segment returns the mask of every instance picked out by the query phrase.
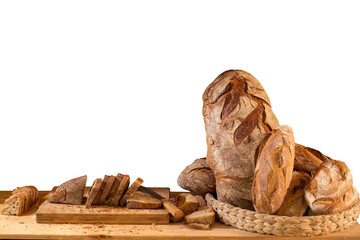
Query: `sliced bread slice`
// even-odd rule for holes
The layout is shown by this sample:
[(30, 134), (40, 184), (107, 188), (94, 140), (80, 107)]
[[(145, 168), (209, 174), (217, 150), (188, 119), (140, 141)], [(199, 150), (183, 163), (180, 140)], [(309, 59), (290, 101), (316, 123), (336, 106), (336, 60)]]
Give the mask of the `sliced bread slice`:
[(94, 182), (92, 186), (87, 199), (85, 205), (86, 208), (88, 208), (92, 205), (94, 200), (98, 193), (102, 184), (102, 180), (101, 178), (97, 178)]
[(122, 198), (121, 197), (120, 204), (121, 206), (125, 205), (125, 204), (127, 200), (127, 199), (131, 198), (132, 194), (133, 195), (143, 182), (144, 181), (140, 178), (137, 178), (127, 190)]

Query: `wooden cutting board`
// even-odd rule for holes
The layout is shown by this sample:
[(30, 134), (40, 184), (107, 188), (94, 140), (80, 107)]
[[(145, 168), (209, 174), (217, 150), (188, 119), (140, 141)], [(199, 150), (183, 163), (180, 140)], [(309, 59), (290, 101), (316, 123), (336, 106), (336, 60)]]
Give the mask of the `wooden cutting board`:
[[(160, 209), (128, 209), (125, 207), (93, 206), (90, 208), (85, 208), (85, 205), (56, 204), (46, 201), (41, 204), (36, 213), (36, 219), (37, 223), (51, 223), (53, 224), (78, 223), (118, 224), (168, 224), (170, 219), (168, 211), (162, 208)], [(170, 192), (170, 188), (150, 188), (165, 198), (169, 200)]]

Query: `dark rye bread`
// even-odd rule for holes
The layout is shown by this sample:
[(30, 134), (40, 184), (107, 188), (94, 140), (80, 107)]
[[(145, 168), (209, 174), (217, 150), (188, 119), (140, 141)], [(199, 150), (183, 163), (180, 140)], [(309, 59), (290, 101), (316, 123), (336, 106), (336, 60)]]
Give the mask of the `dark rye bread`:
[(62, 184), (56, 188), (56, 190), (50, 193), (47, 200), (52, 203), (60, 203), (77, 205), (81, 205), (82, 203), (83, 198), (87, 179), (86, 175), (80, 177), (72, 179)]
[(240, 70), (229, 70), (219, 75), (206, 89), (203, 95), (203, 113), (205, 125), (207, 142), (207, 154), (206, 159), (208, 164), (213, 171), (215, 176), (217, 197), (220, 201), (244, 208), (251, 208), (252, 204), (252, 185), (258, 148), (268, 133), (280, 125), (272, 110), (270, 101), (264, 89), (257, 79), (247, 72)]
[(137, 178), (127, 190), (121, 199), (119, 204), (122, 206), (126, 204), (127, 199), (131, 198), (132, 194), (133, 195), (143, 182), (144, 181), (140, 178)]
[(121, 199), (124, 193), (128, 188), (130, 183), (130, 176), (128, 175), (124, 175), (122, 178), (120, 183), (114, 196), (109, 199), (105, 203), (106, 205), (113, 206), (118, 206)]
[(99, 205), (100, 199), (100, 198), (105, 187), (110, 177), (109, 175), (105, 175), (103, 179), (99, 190), (93, 202), (93, 205)]
[(93, 205), (94, 200), (98, 193), (102, 184), (102, 179), (100, 178), (96, 178), (91, 188), (86, 201), (85, 206), (87, 208), (88, 208), (92, 205)]
[(215, 182), (215, 177), (213, 172), (206, 162), (206, 157), (197, 159), (191, 164), (184, 169), (179, 176), (177, 180), (178, 185), (194, 194), (204, 195), (207, 193), (212, 193), (216, 191)]
[(111, 175), (108, 180), (103, 190), (99, 201), (99, 205), (105, 204), (104, 203), (105, 201), (108, 196), (112, 186), (114, 182), (116, 177), (112, 175)]

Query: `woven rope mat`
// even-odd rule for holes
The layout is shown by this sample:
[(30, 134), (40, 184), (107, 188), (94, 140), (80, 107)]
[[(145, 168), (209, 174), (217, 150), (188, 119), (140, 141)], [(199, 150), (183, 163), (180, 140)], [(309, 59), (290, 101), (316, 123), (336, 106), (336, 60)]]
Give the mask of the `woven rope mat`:
[(257, 212), (239, 208), (226, 203), (223, 203), (215, 199), (210, 193), (206, 195), (207, 204), (213, 207), (219, 218), (223, 223), (245, 231), (254, 232), (279, 236), (315, 236), (327, 234), (349, 228), (356, 223), (360, 210), (360, 202), (359, 202), (349, 209), (339, 213), (327, 215), (296, 217), (281, 216), (257, 213)]

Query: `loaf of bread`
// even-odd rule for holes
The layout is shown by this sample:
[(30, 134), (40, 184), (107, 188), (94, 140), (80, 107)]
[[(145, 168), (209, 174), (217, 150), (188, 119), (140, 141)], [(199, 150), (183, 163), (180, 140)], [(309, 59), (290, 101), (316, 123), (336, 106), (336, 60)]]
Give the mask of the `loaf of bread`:
[(14, 215), (19, 216), (28, 211), (34, 204), (38, 202), (39, 198), (38, 195), (38, 191), (36, 187), (32, 186), (24, 186), (13, 190), (12, 194), (9, 198), (5, 200), (3, 206), (1, 210), (1, 214), (8, 215)]
[(288, 188), (283, 202), (279, 209), (277, 210), (276, 215), (287, 216), (303, 216), (308, 208), (307, 204), (304, 197), (304, 187), (310, 182), (310, 177), (307, 173), (303, 172), (293, 171), (292, 178), (290, 184)]
[(351, 172), (344, 162), (333, 160), (328, 160), (320, 165), (320, 166), (313, 175), (309, 184), (305, 188), (305, 200), (313, 212), (318, 215), (338, 213), (351, 207), (359, 201), (359, 195), (357, 191), (353, 186), (353, 181)]
[(312, 148), (303, 146), (299, 144), (296, 144), (295, 147), (294, 169), (305, 172), (309, 174), (311, 174), (311, 172), (316, 170), (323, 162), (329, 160), (330, 158), (323, 154), (319, 151)]
[(178, 185), (194, 194), (203, 195), (207, 193), (212, 193), (216, 191), (215, 184), (215, 180), (214, 173), (208, 165), (205, 157), (197, 159), (191, 164), (184, 169), (179, 176), (177, 180)]
[(244, 208), (252, 208), (252, 185), (256, 159), (258, 148), (268, 133), (279, 126), (278, 120), (272, 111), (270, 101), (264, 89), (257, 79), (247, 72), (239, 70), (229, 70), (219, 75), (206, 89), (203, 95), (203, 113), (205, 125), (207, 142), (207, 154), (206, 159), (208, 164), (214, 173), (216, 181), (217, 200)]
[(291, 181), (293, 171), (295, 151), (295, 143), (292, 128), (286, 125), (282, 125), (270, 133), (260, 146), (258, 159), (256, 165), (252, 193), (253, 191), (253, 202), (255, 210), (260, 213), (274, 214), (280, 207), (283, 201)]
[(183, 211), (185, 215), (187, 215), (193, 212), (198, 209), (199, 205), (199, 203), (195, 196), (189, 193), (181, 193), (176, 196), (176, 206)]
[(80, 177), (69, 180), (57, 187), (56, 190), (50, 193), (47, 200), (52, 203), (61, 203), (68, 204), (81, 205), (83, 200), (84, 193), (87, 179), (86, 175)]

